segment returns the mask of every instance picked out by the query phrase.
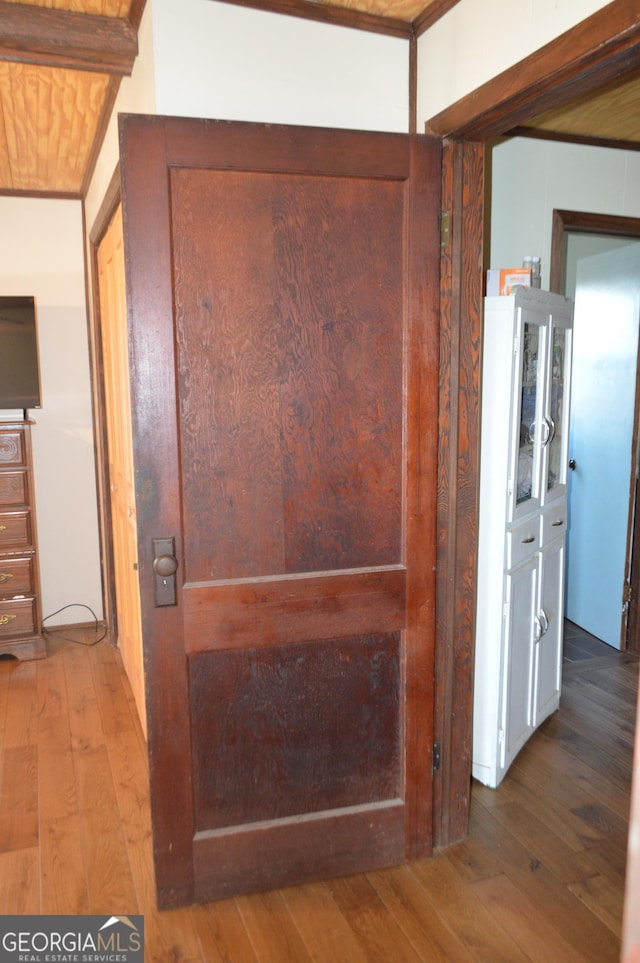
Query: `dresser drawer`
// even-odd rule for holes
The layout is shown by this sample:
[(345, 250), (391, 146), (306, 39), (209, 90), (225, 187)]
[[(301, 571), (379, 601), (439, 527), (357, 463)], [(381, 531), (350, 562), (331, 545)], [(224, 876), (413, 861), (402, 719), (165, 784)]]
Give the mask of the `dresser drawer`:
[(32, 545), (31, 517), (29, 511), (0, 513), (0, 549), (5, 550), (23, 549)]
[(0, 599), (8, 598), (18, 595), (32, 595), (35, 591), (35, 584), (33, 564), (33, 558), (0, 558)]
[(0, 509), (10, 507), (14, 507), (28, 504), (29, 499), (28, 495), (27, 474), (26, 469), (18, 469), (20, 470), (0, 471)]
[(21, 465), (26, 465), (26, 456), (24, 436), (23, 432), (19, 430), (14, 431), (8, 430), (0, 432), (0, 466)]
[(34, 598), (0, 601), (0, 640), (15, 636), (36, 634), (36, 604)]

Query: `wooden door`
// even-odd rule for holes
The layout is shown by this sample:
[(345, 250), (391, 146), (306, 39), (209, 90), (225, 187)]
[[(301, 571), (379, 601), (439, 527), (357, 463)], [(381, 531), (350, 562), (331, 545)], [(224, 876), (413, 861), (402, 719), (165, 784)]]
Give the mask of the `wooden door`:
[[(424, 137), (131, 116), (121, 120), (121, 160), (129, 309), (133, 431), (156, 883), (161, 908), (361, 870), (430, 854), (432, 829), (435, 533), (437, 426), (440, 146)], [(156, 605), (171, 598), (171, 578), (153, 573), (159, 551), (163, 573), (175, 557), (175, 604)]]
[(131, 428), (124, 254), (121, 206), (118, 206), (97, 250), (98, 285), (100, 316), (100, 339), (108, 465), (110, 527), (116, 615), (115, 636), (132, 690), (143, 729), (146, 733), (146, 722), (141, 631), (140, 596), (137, 571), (137, 536)]

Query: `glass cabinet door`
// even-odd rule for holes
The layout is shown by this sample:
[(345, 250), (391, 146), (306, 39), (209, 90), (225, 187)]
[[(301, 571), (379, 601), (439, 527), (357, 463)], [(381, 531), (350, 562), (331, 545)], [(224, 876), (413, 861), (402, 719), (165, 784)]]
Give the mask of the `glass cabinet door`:
[(563, 326), (554, 326), (552, 330), (547, 409), (545, 420), (546, 441), (545, 478), (545, 502), (560, 492), (555, 491), (566, 485), (567, 459), (568, 399), (569, 369), (571, 357), (571, 330)]
[(525, 320), (522, 327), (520, 359), (521, 379), (518, 431), (517, 460), (515, 468), (515, 485), (512, 518), (525, 513), (535, 508), (534, 502), (540, 501), (539, 489), (540, 469), (539, 465), (540, 451), (539, 434), (546, 430), (542, 417), (543, 401), (544, 331), (539, 324)]

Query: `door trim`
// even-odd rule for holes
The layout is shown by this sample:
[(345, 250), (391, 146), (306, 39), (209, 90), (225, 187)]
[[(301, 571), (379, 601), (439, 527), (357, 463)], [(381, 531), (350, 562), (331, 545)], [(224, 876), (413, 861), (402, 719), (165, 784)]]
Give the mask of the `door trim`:
[(636, 0), (615, 0), (532, 54), (488, 81), (430, 119), (426, 126), (426, 132), (434, 135), (484, 141), (498, 137), (542, 112), (592, 90), (625, 72), (637, 67), (640, 42), (640, 22)]
[(93, 225), (89, 232), (92, 310), (90, 314), (88, 335), (94, 409), (96, 457), (96, 477), (98, 493), (97, 501), (103, 590), (103, 603), (106, 623), (109, 628), (109, 637), (114, 645), (118, 637), (115, 586), (115, 566), (112, 547), (112, 526), (105, 404), (104, 375), (101, 330), (102, 323), (99, 294), (98, 249), (120, 202), (120, 174), (118, 165), (112, 177)]
[(435, 738), (441, 748), (441, 767), (434, 775), (434, 845), (445, 845), (467, 835), (470, 785), (473, 690), (473, 663), (478, 524), (480, 359), (482, 320), (482, 279), (484, 144), (445, 140), (443, 154), (442, 211), (450, 213), (449, 237), (441, 242), (441, 281), (437, 538)]

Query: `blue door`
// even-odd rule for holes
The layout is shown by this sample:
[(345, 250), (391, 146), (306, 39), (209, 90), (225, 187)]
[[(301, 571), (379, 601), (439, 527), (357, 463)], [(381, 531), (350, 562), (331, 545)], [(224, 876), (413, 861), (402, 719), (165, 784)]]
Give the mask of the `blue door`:
[(578, 262), (575, 305), (569, 458), (576, 463), (569, 479), (569, 523), (568, 527), (566, 617), (613, 647), (621, 648), (623, 604), (631, 484), (636, 465), (632, 453), (640, 308), (640, 242), (583, 259)]

